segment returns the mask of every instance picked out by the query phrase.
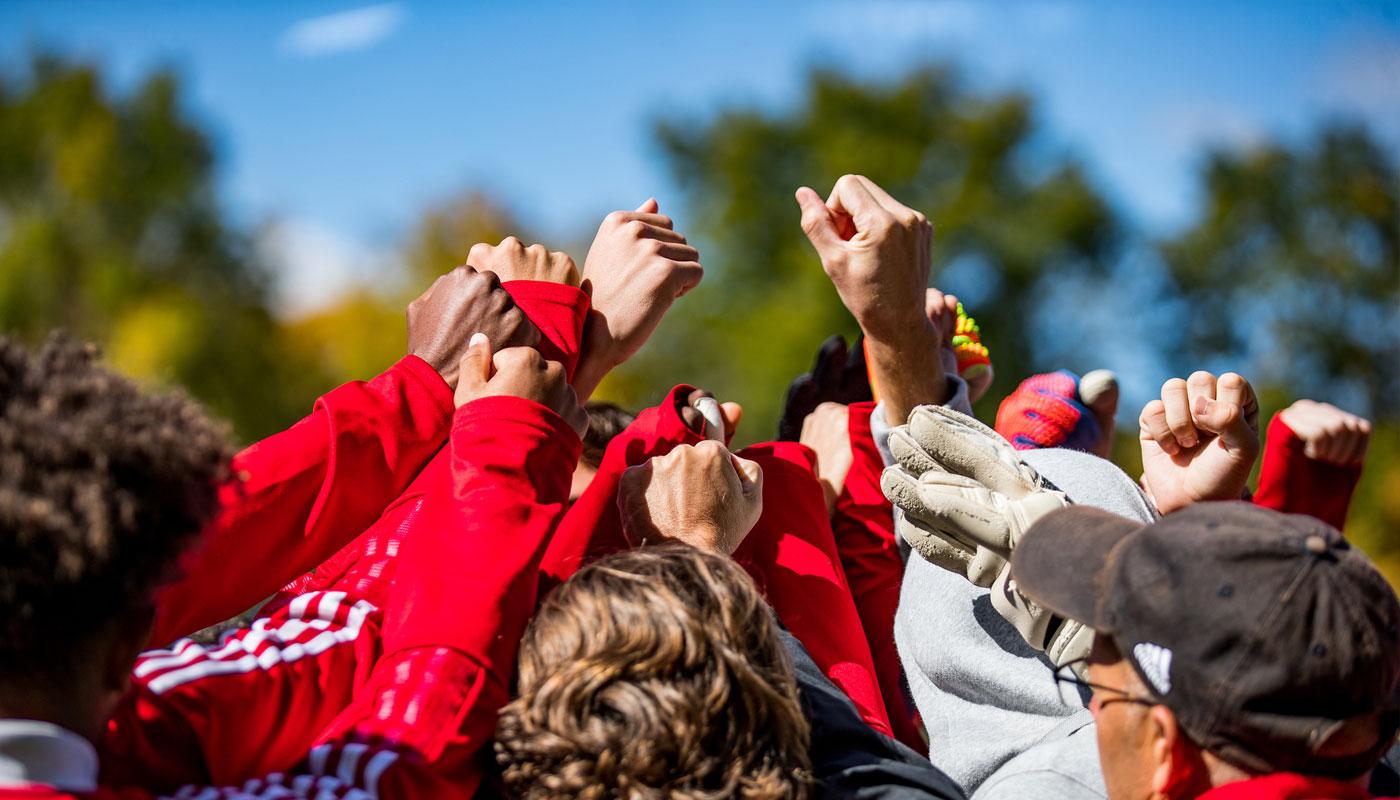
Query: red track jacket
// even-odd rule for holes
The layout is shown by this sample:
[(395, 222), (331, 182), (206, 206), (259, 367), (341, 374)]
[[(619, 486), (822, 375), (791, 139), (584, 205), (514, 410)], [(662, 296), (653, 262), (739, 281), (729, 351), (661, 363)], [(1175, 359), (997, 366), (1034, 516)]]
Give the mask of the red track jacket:
[[(228, 788), (182, 787), (175, 792), (180, 797), (316, 797), (379, 796), (413, 798), (472, 797), (480, 777), (471, 759), (493, 733), (499, 707), (506, 702), (516, 645), (536, 599), (540, 559), (567, 500), (570, 478), (582, 446), (577, 436), (555, 412), (521, 399), (493, 397), (466, 404), (454, 417), (447, 454), (447, 480), (424, 497), (414, 536), (405, 538), (397, 564), (399, 575), (382, 608), (349, 594), (316, 592), (280, 601), (271, 616), (212, 650), (190, 644), (144, 655), (137, 667), (143, 698), (152, 709), (170, 700), (197, 704), (183, 710), (188, 729), (164, 731), (207, 746), (223, 744), (253, 759), (282, 740), (314, 743), (290, 770), (251, 777), (231, 773), (251, 767), (205, 759), (212, 781)], [(190, 771), (189, 748), (166, 749), (180, 740), (163, 736), (157, 740), (132, 737), (114, 744), (155, 748), (134, 757), (172, 763), (168, 780)], [(48, 786), (1, 790), (0, 797), (76, 797)], [(346, 691), (328, 684), (351, 683), (349, 707), (316, 708), (322, 697)], [(104, 789), (90, 796), (100, 798), (142, 798), (152, 796), (142, 789)], [(378, 654), (370, 670), (358, 662), (347, 673), (337, 668), (367, 654)]]

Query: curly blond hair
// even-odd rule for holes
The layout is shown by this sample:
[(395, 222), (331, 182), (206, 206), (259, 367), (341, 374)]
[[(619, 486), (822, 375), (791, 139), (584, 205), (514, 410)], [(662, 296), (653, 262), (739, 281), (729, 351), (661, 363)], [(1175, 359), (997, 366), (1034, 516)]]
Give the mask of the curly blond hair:
[(809, 726), (801, 710), (792, 666), (778, 639), (775, 618), (746, 573), (729, 559), (681, 545), (666, 545), (616, 554), (582, 569), (548, 598), (527, 630), (520, 647), (519, 697), (504, 709), (498, 722), (496, 750), (507, 794), (528, 799), (557, 797), (701, 800), (736, 797), (757, 800), (806, 797), (810, 779)]

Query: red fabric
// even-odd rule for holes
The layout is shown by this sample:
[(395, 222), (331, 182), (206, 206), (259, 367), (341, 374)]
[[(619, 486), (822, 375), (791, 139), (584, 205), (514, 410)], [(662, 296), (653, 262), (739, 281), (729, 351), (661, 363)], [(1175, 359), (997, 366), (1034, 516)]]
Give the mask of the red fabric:
[[(360, 529), (363, 533), (318, 566), (313, 574), (304, 575), (287, 586), (282, 593), (294, 595), (314, 589), (348, 591), (381, 606), (386, 600), (385, 594), (392, 583), (397, 553), (404, 537), (417, 524), (416, 519), (424, 497), (433, 485), (441, 485), (450, 468), (445, 449), (432, 457), (425, 468), (401, 494), (387, 506), (378, 520)], [(579, 358), (584, 327), (590, 306), (588, 296), (576, 287), (537, 281), (511, 281), (503, 284), (520, 308), (541, 332), (540, 351), (545, 357), (562, 363), (571, 379)]]
[[(759, 462), (765, 473), (764, 514), (735, 557), (754, 578), (785, 625), (806, 646), (818, 667), (850, 696), (869, 725), (889, 735), (890, 728), (862, 628), (842, 572), (820, 485), (813, 474), (811, 450), (795, 443), (775, 443), (753, 446), (740, 454)], [(591, 560), (632, 547), (624, 534), (617, 504), (617, 488), (623, 471), (682, 444), (698, 444), (704, 438), (684, 424), (679, 412), (694, 387), (682, 385), (673, 388), (659, 406), (642, 411), (634, 422), (610, 442), (594, 479), (565, 515), (541, 566), (546, 585), (558, 585)]]
[(551, 588), (566, 580), (583, 565), (605, 555), (627, 549), (631, 546), (624, 534), (616, 499), (621, 475), (629, 467), (639, 465), (654, 456), (665, 455), (678, 445), (699, 443), (704, 437), (687, 426), (678, 413), (695, 387), (680, 384), (669, 392), (659, 406), (641, 411), (633, 423), (611, 441), (591, 483), (564, 516), (558, 531), (546, 553), (542, 568), (547, 586)]
[(237, 615), (268, 597), (289, 580), (320, 563), (374, 521), (444, 443), (453, 407), (451, 390), (431, 366), (410, 355), (373, 380), (345, 384), (318, 399), (312, 414), (287, 430), (248, 447), (236, 456), (233, 467), (242, 480), (224, 487), (219, 494), (223, 509), (196, 548), (182, 561), (182, 577), (160, 590), (150, 642), (157, 646)]
[[(515, 398), (494, 397), (475, 401), (457, 411), (447, 452), (450, 474), (424, 495), (412, 537), (406, 537), (396, 567), (403, 580), (392, 584), (383, 613), (363, 599), (330, 591), (277, 601), (269, 619), (231, 637), (218, 655), (189, 649), (145, 655), (138, 665), (138, 699), (113, 718), (104, 755), (144, 759), (140, 785), (166, 792), (182, 783), (238, 785), (253, 775), (267, 774), (249, 785), (287, 787), (298, 797), (329, 789), (332, 797), (356, 787), (392, 797), (470, 797), (481, 779), (473, 758), (492, 733), (514, 669), (516, 644), (535, 605), (540, 557), (567, 501), (571, 474), (582, 447), (578, 437), (557, 414), (537, 404)], [(122, 774), (104, 774), (110, 785), (138, 777), (133, 766), (121, 762)]]
[(776, 442), (753, 445), (738, 454), (759, 463), (764, 472), (764, 506), (762, 516), (733, 556), (752, 576), (785, 626), (800, 640), (825, 674), (850, 697), (865, 722), (882, 734), (893, 735), (863, 627), (844, 574), (827, 513), (823, 491), (814, 473), (815, 456), (807, 446), (792, 442)]
[(848, 432), (853, 458), (843, 491), (837, 500), (831, 522), (837, 549), (865, 634), (892, 729), (899, 740), (919, 751), (926, 747), (917, 714), (905, 688), (905, 678), (894, 640), (894, 623), (905, 566), (898, 549), (891, 505), (879, 485), (884, 465), (871, 430), (870, 418), (876, 404), (868, 401), (848, 406)]
[(1277, 413), (1271, 421), (1266, 437), (1258, 486), (1253, 498), (1253, 503), (1282, 512), (1311, 515), (1340, 530), (1344, 527), (1351, 498), (1361, 476), (1362, 465), (1339, 465), (1308, 457), (1305, 453), (1305, 444)]
[(1369, 800), (1374, 797), (1363, 787), (1328, 779), (1300, 775), (1292, 773), (1278, 773), (1219, 786), (1199, 795), (1199, 800)]

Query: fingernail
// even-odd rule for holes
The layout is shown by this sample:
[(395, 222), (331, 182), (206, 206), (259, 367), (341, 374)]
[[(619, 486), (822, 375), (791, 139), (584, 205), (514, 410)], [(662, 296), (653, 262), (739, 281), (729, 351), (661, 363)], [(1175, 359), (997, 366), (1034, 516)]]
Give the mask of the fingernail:
[(488, 338), (486, 334), (482, 332), (476, 332), (469, 338), (469, 347), (474, 347), (480, 344), (483, 345), (488, 343)]

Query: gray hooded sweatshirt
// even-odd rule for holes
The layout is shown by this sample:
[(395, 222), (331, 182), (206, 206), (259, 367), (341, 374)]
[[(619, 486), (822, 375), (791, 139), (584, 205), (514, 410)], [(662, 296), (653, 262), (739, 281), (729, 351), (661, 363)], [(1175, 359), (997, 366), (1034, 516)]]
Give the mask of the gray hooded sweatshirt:
[[(1052, 664), (1030, 645), (992, 606), (988, 591), (915, 555), (908, 558), (895, 625), (896, 644), (917, 707), (929, 736), (930, 761), (960, 783), (974, 800), (1020, 800), (1039, 797), (1100, 800), (1106, 797), (1092, 721), (1082, 702), (1067, 706), (1054, 682)], [(1109, 461), (1074, 450), (1026, 450), (1023, 458), (1077, 504), (1094, 506), (1145, 523), (1155, 518), (1155, 510), (1134, 481)], [(882, 406), (872, 414), (872, 429), (886, 464), (892, 463)], [(948, 406), (970, 414), (964, 394)]]

